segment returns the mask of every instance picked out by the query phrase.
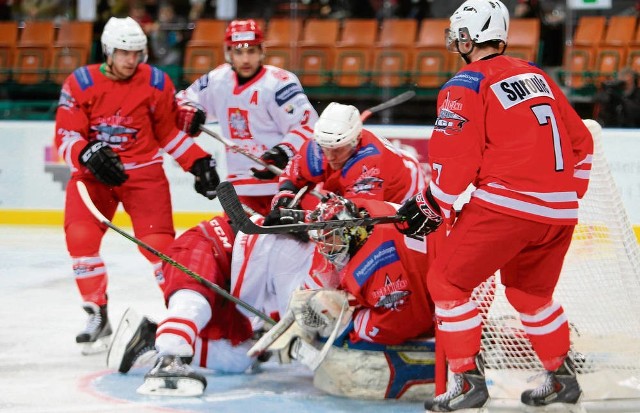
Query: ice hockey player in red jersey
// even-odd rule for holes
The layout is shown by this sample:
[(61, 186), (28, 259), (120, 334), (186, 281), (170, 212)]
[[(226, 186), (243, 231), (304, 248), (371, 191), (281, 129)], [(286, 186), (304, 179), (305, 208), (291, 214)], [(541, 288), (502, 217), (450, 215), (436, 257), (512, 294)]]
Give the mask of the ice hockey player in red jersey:
[(429, 161), (434, 173), (429, 187), (406, 202), (398, 212), (408, 218), (404, 231), (410, 234), (425, 234), (437, 227), (442, 218), (451, 219), (453, 202), (472, 183), (475, 187), (469, 203), (464, 206), (427, 275), (429, 292), (434, 301), (439, 331), (438, 340), (444, 349), (450, 370), (454, 373), (447, 392), (425, 402), (426, 411), (451, 411), (485, 406), (489, 399), (480, 350), (482, 319), (470, 295), (474, 288), (499, 270), (507, 299), (520, 315), (520, 320), (531, 344), (546, 371), (544, 383), (540, 387), (522, 392), (521, 400), (525, 405), (538, 406), (554, 403), (576, 403), (581, 394), (574, 365), (569, 355), (569, 325), (562, 306), (552, 298), (578, 217), (578, 201), (587, 191), (593, 151), (592, 136), (563, 93), (550, 76), (530, 62), (505, 56), (510, 15), (504, 5), (498, 0), (467, 0), (454, 12), (447, 35), (447, 48), (459, 53), (467, 64), (443, 86), (438, 96), (438, 116), (429, 145)]
[[(414, 157), (395, 147), (387, 140), (374, 134), (363, 127), (359, 111), (354, 106), (331, 102), (322, 113), (314, 127), (313, 140), (304, 143), (280, 179), (279, 190), (272, 203), (273, 209), (284, 207), (288, 208), (292, 198), (302, 187), (321, 185), (323, 190), (348, 198), (355, 197), (401, 203), (427, 184), (425, 172)], [(303, 204), (304, 209), (313, 209), (318, 200), (312, 203), (306, 200)]]
[[(264, 65), (265, 51), (263, 31), (254, 20), (233, 20), (227, 27), (224, 41), (226, 63), (214, 68), (177, 95), (180, 104), (179, 126), (193, 135), (198, 134), (200, 125), (206, 121), (219, 123), (222, 135), (236, 145), (282, 170), (305, 141), (311, 139), (314, 124), (319, 116), (309, 101), (296, 75), (286, 70), (270, 65)], [(277, 191), (277, 177), (267, 169), (260, 167), (245, 155), (226, 148), (228, 180), (233, 183), (243, 203), (264, 215), (269, 211), (272, 197)]]
[[(93, 201), (102, 213), (111, 220), (120, 202), (131, 218), (135, 235), (161, 252), (175, 239), (169, 185), (163, 169), (163, 151), (171, 155), (183, 169), (195, 175), (195, 189), (210, 199), (215, 198), (215, 189), (219, 182), (211, 156), (195, 144), (192, 138), (176, 127), (175, 89), (169, 77), (162, 71), (145, 63), (147, 54), (147, 38), (137, 22), (128, 17), (109, 19), (100, 38), (106, 62), (77, 68), (63, 83), (56, 116), (55, 143), (60, 155), (72, 169), (72, 175), (66, 193), (64, 226), (68, 251), (72, 257), (76, 283), (83, 301), (83, 307), (89, 316), (87, 327), (75, 337), (78, 343), (92, 343), (111, 334), (107, 311), (107, 271), (98, 250), (106, 228), (98, 222), (84, 205), (76, 189), (76, 181), (84, 182)], [(163, 282), (160, 260), (155, 255), (141, 251), (153, 265), (158, 284)]]

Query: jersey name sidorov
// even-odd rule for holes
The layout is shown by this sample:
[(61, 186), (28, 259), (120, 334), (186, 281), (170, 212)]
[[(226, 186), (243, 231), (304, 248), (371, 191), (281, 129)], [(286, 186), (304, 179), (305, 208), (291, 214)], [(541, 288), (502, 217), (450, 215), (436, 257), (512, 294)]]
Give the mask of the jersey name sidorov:
[(545, 96), (555, 100), (554, 96), (549, 85), (544, 77), (535, 73), (523, 73), (499, 81), (490, 86), (493, 91), (502, 105), (504, 109), (508, 109), (513, 106), (536, 97)]

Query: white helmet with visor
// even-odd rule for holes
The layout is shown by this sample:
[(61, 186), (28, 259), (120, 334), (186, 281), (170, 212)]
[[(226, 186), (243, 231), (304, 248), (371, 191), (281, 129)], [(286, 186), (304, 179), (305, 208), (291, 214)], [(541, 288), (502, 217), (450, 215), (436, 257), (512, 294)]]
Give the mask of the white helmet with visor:
[(107, 22), (101, 36), (101, 40), (104, 56), (111, 57), (116, 49), (131, 51), (142, 51), (142, 61), (147, 61), (147, 37), (139, 24), (132, 17), (121, 18), (111, 17)]
[(321, 114), (314, 127), (314, 140), (321, 148), (330, 149), (340, 148), (349, 145), (355, 147), (359, 141), (359, 138), (363, 128), (358, 109), (351, 105), (346, 105), (335, 102), (331, 102)]
[(472, 42), (476, 44), (483, 43), (489, 41), (501, 41), (506, 45), (509, 26), (509, 14), (508, 10), (502, 2), (497, 0), (466, 0), (454, 13), (450, 19), (450, 27), (446, 30), (445, 37), (447, 49), (450, 51), (457, 52), (457, 43)]

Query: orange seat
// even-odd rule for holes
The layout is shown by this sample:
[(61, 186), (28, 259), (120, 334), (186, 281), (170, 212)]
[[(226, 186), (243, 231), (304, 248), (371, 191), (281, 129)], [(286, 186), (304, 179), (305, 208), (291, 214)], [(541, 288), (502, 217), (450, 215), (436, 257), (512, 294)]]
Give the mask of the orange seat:
[(52, 60), (50, 70), (50, 79), (56, 83), (61, 84), (72, 71), (79, 67), (87, 64), (92, 45), (93, 33), (93, 23), (85, 21), (63, 21), (60, 26), (53, 48)]
[(0, 24), (0, 82), (6, 81), (9, 78), (14, 58), (18, 35), (18, 24), (14, 21), (2, 21)]
[(195, 26), (190, 39), (185, 46), (185, 53), (183, 65), (184, 78), (187, 82), (192, 83), (204, 74), (225, 62), (224, 53), (224, 38), (227, 25), (227, 21), (212, 19), (200, 19), (195, 22)]
[(640, 73), (640, 25), (638, 25), (635, 34), (634, 39), (627, 45), (625, 65), (627, 67), (631, 67), (635, 72)]
[(14, 63), (14, 79), (17, 83), (24, 84), (33, 84), (45, 81), (47, 77), (47, 70), (50, 64), (55, 31), (54, 30), (54, 25), (52, 21), (27, 21), (20, 35), (17, 45), (16, 59)]
[(512, 19), (509, 25), (507, 55), (533, 62), (537, 62), (540, 34), (540, 20), (536, 18), (528, 19)]
[(432, 18), (428, 19), (423, 19), (420, 28), (413, 52), (413, 81), (418, 87), (427, 88), (439, 88), (449, 77), (452, 63), (456, 58), (460, 60), (457, 54), (451, 53), (446, 50), (444, 37), (445, 29), (449, 28), (449, 19), (441, 18)]
[(372, 50), (375, 44), (378, 30), (378, 24), (376, 19), (345, 19), (341, 39), (336, 45), (336, 60), (334, 66), (333, 80), (335, 84), (339, 86), (352, 87), (361, 86), (369, 81), (369, 75), (372, 65)]
[(416, 39), (417, 27), (417, 21), (414, 19), (387, 19), (383, 21), (378, 42), (375, 45), (373, 56), (372, 80), (374, 84), (384, 87), (397, 87), (406, 84), (408, 80), (408, 74), (411, 69), (412, 50)]
[(572, 45), (565, 48), (565, 53), (563, 59), (563, 70), (569, 74), (565, 79), (565, 84), (572, 88), (581, 88), (591, 83), (591, 79), (587, 76), (587, 72), (592, 71), (595, 64), (595, 57), (598, 46), (603, 37), (606, 25), (606, 16), (581, 16), (578, 20), (576, 27)]
[(339, 20), (335, 19), (309, 19), (304, 26), (302, 38), (298, 45), (300, 80), (303, 86), (320, 86), (329, 82), (330, 78), (330, 73), (335, 61), (335, 45), (338, 39), (340, 26)]
[(266, 52), (265, 63), (289, 70), (293, 71), (297, 69), (298, 53), (296, 46), (302, 34), (303, 23), (301, 19), (279, 18), (272, 18), (269, 21), (265, 39)]
[(599, 84), (604, 81), (614, 79), (617, 71), (621, 69), (625, 63), (627, 50), (634, 37), (637, 20), (635, 16), (610, 16), (604, 38), (600, 43), (598, 47), (594, 71), (597, 72), (596, 82)]

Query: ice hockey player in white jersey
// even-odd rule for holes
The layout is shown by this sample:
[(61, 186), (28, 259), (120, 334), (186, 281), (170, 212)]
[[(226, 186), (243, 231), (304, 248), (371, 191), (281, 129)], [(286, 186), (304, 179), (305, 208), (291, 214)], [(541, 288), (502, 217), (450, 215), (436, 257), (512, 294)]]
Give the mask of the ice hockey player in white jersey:
[[(227, 27), (225, 38), (225, 55), (227, 62), (215, 68), (197, 80), (186, 89), (177, 93), (179, 108), (178, 127), (195, 136), (200, 132), (199, 127), (205, 122), (219, 122), (223, 136), (238, 146), (282, 170), (304, 142), (312, 138), (314, 125), (318, 115), (305, 94), (297, 76), (289, 71), (269, 65), (263, 65), (266, 50), (262, 30), (254, 20), (233, 20)], [(272, 197), (277, 191), (277, 180), (273, 173), (260, 167), (248, 157), (227, 148), (226, 158), (228, 175), (227, 180), (233, 183), (243, 203), (265, 216), (269, 211)]]

